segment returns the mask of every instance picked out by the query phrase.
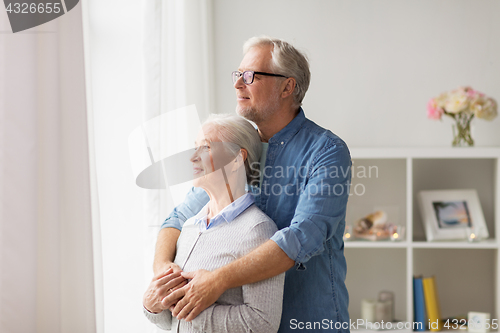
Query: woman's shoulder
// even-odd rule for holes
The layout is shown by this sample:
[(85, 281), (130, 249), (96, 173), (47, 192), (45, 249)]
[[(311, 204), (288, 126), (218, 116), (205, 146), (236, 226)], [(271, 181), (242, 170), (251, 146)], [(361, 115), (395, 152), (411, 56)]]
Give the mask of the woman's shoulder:
[(274, 223), (272, 219), (259, 208), (258, 208), (256, 204), (252, 204), (244, 211), (240, 214), (240, 216), (246, 219), (251, 219), (249, 218), (255, 219), (259, 222), (272, 223)]
[(277, 227), (273, 220), (255, 205), (251, 205), (234, 220), (228, 225), (228, 230), (232, 235), (234, 239), (237, 239), (237, 245), (235, 249), (235, 256), (238, 258), (245, 255), (271, 238), (277, 230)]
[(273, 233), (277, 231), (277, 227), (274, 221), (266, 214), (254, 204), (253, 204), (238, 216), (238, 219), (248, 227), (246, 228), (252, 229), (256, 228), (260, 229), (264, 228), (269, 230), (273, 232)]

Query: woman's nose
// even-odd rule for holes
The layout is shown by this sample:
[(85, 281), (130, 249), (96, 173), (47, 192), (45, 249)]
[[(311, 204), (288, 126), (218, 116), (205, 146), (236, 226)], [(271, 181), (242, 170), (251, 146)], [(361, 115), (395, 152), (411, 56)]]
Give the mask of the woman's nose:
[(197, 150), (194, 150), (194, 151), (190, 159), (191, 162), (196, 162), (198, 159), (199, 158)]

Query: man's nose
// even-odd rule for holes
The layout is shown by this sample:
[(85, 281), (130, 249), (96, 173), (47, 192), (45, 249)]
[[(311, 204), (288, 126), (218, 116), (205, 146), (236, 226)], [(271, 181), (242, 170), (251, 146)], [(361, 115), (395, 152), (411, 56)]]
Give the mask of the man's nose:
[(235, 83), (234, 81), (234, 88), (236, 89), (240, 89), (244, 87), (245, 85), (245, 83), (243, 81), (243, 76), (240, 76), (236, 81)]

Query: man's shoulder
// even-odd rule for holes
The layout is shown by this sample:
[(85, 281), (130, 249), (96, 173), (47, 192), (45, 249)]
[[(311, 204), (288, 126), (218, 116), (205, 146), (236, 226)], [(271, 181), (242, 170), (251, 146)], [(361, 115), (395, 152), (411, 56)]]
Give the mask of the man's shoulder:
[(322, 152), (331, 152), (344, 153), (350, 156), (350, 153), (347, 145), (344, 140), (330, 130), (323, 127), (317, 124), (310, 119), (306, 118), (302, 125), (301, 129), (299, 130), (297, 140), (305, 142), (309, 142), (311, 146)]
[(341, 143), (345, 146), (345, 143), (339, 136), (335, 134), (330, 130), (323, 127), (317, 124), (313, 121), (307, 118), (306, 118), (303, 124), (303, 129), (308, 135), (313, 136), (320, 140), (331, 141), (333, 141)]

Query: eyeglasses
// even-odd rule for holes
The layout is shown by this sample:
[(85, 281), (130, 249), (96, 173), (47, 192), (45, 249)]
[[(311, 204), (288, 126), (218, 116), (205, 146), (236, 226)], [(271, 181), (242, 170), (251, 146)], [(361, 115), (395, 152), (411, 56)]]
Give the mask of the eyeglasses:
[(286, 79), (286, 76), (278, 74), (269, 73), (254, 71), (246, 71), (242, 72), (238, 71), (234, 71), (233, 70), (232, 75), (233, 84), (241, 77), (243, 78), (243, 82), (248, 85), (253, 83), (255, 74), (268, 76), (281, 77), (285, 77)]

